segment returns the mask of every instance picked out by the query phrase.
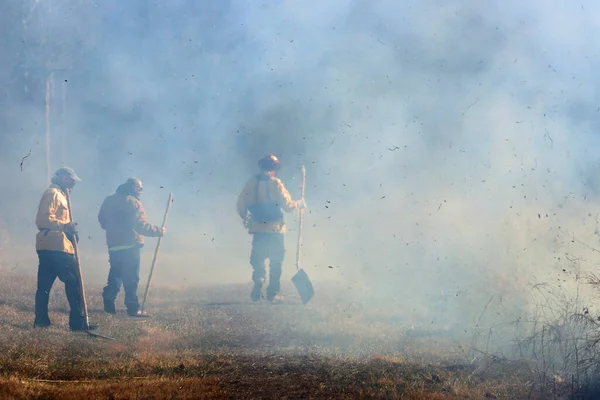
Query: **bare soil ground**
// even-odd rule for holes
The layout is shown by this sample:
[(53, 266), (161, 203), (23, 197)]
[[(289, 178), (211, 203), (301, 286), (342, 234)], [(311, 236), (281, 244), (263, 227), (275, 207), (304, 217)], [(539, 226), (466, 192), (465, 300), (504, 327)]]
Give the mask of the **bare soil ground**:
[[(54, 326), (46, 329), (32, 328), (35, 276), (6, 273), (0, 278), (0, 397), (10, 399), (169, 399), (318, 398), (329, 399), (364, 398), (409, 399), (512, 399), (535, 398), (534, 378), (528, 368), (519, 364), (505, 365), (480, 374), (450, 338), (434, 330), (418, 329), (403, 319), (401, 309), (338, 301), (332, 293), (319, 295), (305, 307), (292, 295), (281, 304), (251, 303), (248, 296), (250, 287), (246, 285), (180, 289), (161, 286), (159, 282), (153, 287), (148, 307), (151, 319), (130, 319), (123, 313), (122, 292), (116, 302), (120, 310), (117, 316), (106, 315), (101, 308), (100, 286), (88, 285), (86, 289), (91, 322), (101, 324), (97, 332), (112, 337), (113, 341), (68, 331), (68, 309), (62, 284), (58, 280), (51, 295), (50, 311)], [(284, 284), (284, 293), (295, 294), (293, 286)]]

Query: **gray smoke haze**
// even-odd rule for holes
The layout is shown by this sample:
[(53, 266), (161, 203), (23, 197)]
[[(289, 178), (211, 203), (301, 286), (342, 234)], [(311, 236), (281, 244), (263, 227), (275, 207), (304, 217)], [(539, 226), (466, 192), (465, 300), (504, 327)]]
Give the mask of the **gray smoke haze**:
[[(300, 165), (306, 164), (308, 205), (302, 263), (320, 291), (344, 290), (356, 301), (398, 301), (417, 314), (434, 308), (441, 292), (453, 300), (445, 318), (456, 321), (475, 321), (492, 294), (499, 311), (489, 318), (507, 319), (526, 311), (530, 299), (528, 283), (535, 281), (573, 287), (576, 268), (593, 271), (599, 254), (581, 244), (598, 247), (595, 232), (600, 183), (597, 157), (599, 108), (596, 79), (599, 5), (593, 2), (497, 1), (289, 1), (270, 3), (243, 1), (67, 1), (56, 2), (8, 0), (2, 3), (2, 102), (1, 159), (3, 186), (1, 222), (11, 243), (6, 259), (35, 274), (34, 219), (38, 200), (46, 185), (45, 120), (46, 61), (73, 66), (71, 70), (55, 72), (51, 111), (51, 170), (64, 163), (75, 168), (84, 181), (74, 190), (74, 214), (81, 228), (84, 271), (94, 281), (103, 282), (107, 271), (104, 237), (95, 217), (101, 201), (129, 176), (139, 176), (145, 183), (144, 203), (152, 221), (159, 224), (170, 191), (175, 197), (157, 275), (161, 282), (175, 285), (250, 282), (249, 239), (235, 211), (236, 197), (263, 154), (274, 151), (283, 162), (281, 177), (297, 199)], [(297, 217), (289, 215), (284, 281), (293, 275)], [(143, 261), (149, 265), (155, 241), (148, 239)]]

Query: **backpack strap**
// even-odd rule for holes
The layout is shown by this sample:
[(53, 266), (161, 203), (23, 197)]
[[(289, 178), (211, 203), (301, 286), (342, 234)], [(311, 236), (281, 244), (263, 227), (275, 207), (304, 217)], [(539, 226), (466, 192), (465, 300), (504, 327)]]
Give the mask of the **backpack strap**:
[(260, 175), (257, 175), (256, 185), (255, 188), (255, 196), (254, 203), (257, 204), (258, 204), (258, 197), (259, 187), (260, 179)]
[(264, 181), (265, 183), (266, 194), (268, 201), (272, 200), (270, 192), (268, 185), (268, 183), (270, 179), (264, 179), (262, 175), (263, 174), (258, 174), (257, 177), (256, 185), (255, 190), (255, 204), (258, 204), (258, 199), (259, 185), (261, 181)]

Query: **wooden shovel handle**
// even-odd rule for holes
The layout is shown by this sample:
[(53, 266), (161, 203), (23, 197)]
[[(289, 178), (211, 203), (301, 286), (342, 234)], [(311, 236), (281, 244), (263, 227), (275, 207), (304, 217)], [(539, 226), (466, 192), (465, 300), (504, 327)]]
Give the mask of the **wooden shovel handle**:
[[(304, 209), (299, 209), (299, 220), (298, 239), (297, 244), (296, 261), (296, 265), (298, 271), (300, 268), (300, 249), (302, 244), (303, 222), (304, 213)], [(301, 169), (302, 174), (301, 189), (301, 200), (304, 200), (305, 193), (306, 171), (304, 164)]]
[[(162, 241), (162, 236), (158, 238), (158, 239), (154, 254), (148, 279), (145, 291), (144, 296), (140, 309), (143, 314), (148, 295), (153, 274), (156, 265), (157, 259)], [(166, 224), (171, 203), (174, 195), (170, 194), (163, 219), (162, 228), (166, 227)]]
[[(72, 244), (73, 244), (77, 267), (78, 271), (79, 283), (82, 301), (84, 315), (86, 326), (86, 330), (89, 326), (88, 310), (86, 298), (85, 294), (84, 283), (81, 266), (77, 240), (77, 235), (74, 235)], [(70, 222), (73, 222), (73, 218), (71, 202), (70, 195), (70, 189), (66, 189), (66, 196), (67, 204)]]

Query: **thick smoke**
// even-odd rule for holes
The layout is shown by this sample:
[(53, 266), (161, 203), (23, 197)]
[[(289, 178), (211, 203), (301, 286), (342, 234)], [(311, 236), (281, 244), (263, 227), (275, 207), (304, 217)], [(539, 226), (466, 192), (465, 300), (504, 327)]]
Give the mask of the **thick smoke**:
[[(2, 4), (2, 64), (0, 72), (6, 83), (2, 98), (2, 223), (12, 245), (9, 257), (22, 270), (35, 273), (34, 216), (39, 197), (46, 184), (45, 121), (47, 64), (55, 68), (51, 104), (51, 169), (67, 163), (84, 178), (74, 194), (75, 212), (83, 233), (82, 250), (88, 274), (100, 283), (107, 270), (103, 235), (95, 218), (100, 202), (129, 176), (139, 176), (145, 183), (144, 201), (153, 222), (159, 223), (170, 191), (175, 197), (158, 273), (164, 283), (187, 284), (246, 282), (250, 280), (249, 240), (235, 212), (236, 197), (263, 154), (274, 151), (283, 161), (282, 177), (297, 198), (300, 165), (307, 165), (307, 213), (302, 263), (320, 291), (345, 290), (354, 300), (396, 300), (423, 316), (435, 309), (442, 294), (452, 302), (445, 315), (448, 320), (473, 322), (490, 296), (501, 311), (494, 318), (510, 318), (526, 311), (530, 281), (572, 285), (576, 271), (595, 267), (595, 234), (599, 181), (596, 155), (598, 110), (594, 68), (597, 64), (595, 18), (600, 6), (592, 2), (516, 2), (368, 1), (350, 0), (261, 3), (246, 1), (103, 1), (10, 1)], [(290, 215), (284, 280), (294, 273), (296, 218)], [(144, 253), (147, 263), (154, 243), (151, 239)]]

